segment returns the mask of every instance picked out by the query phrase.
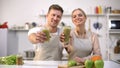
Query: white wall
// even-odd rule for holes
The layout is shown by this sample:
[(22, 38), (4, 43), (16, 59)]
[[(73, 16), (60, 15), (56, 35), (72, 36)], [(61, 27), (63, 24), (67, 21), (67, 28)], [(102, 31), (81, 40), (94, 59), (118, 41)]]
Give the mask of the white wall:
[(86, 13), (93, 13), (93, 11), (95, 7), (95, 6), (100, 5), (104, 6), (102, 7), (107, 6), (112, 6), (113, 9), (118, 8), (120, 9), (119, 5), (120, 1), (120, 0), (88, 0), (90, 1), (86, 0), (63, 0), (65, 1), (61, 0), (0, 0), (1, 5), (0, 9), (2, 14), (0, 16), (0, 22), (3, 22), (8, 21), (9, 23), (9, 27), (10, 27), (15, 24), (18, 25), (24, 25), (24, 23), (29, 22), (30, 22), (30, 23), (34, 21), (38, 23), (42, 21), (43, 22), (45, 22), (40, 19), (39, 19), (38, 15), (41, 13), (41, 9), (42, 11), (43, 9), (46, 14), (48, 8), (51, 4), (56, 3), (60, 5), (64, 8), (65, 12), (66, 13), (70, 13), (74, 8), (78, 8), (79, 7), (85, 10)]
[[(100, 5), (104, 8), (106, 6), (111, 6), (113, 10), (114, 9), (120, 9), (119, 5), (120, 1), (120, 0), (0, 0), (0, 22), (4, 23), (2, 22), (8, 21), (9, 28), (10, 27), (12, 27), (14, 25), (20, 25), (20, 26), (25, 24), (27, 22), (36, 22), (40, 24), (44, 24), (45, 23), (45, 19), (44, 17), (40, 17), (38, 16), (42, 13), (46, 13), (48, 9), (48, 8), (51, 4), (56, 3), (62, 6), (65, 12), (64, 11), (65, 15), (67, 13), (71, 14), (71, 11), (76, 8), (81, 8), (88, 14), (94, 14), (94, 8), (99, 5)], [(99, 34), (102, 36), (98, 39), (100, 39), (101, 50), (104, 58), (106, 59), (106, 40), (105, 42), (106, 38), (106, 25), (107, 27), (106, 23), (105, 25), (106, 21), (105, 17), (100, 17), (99, 19), (99, 23), (100, 21), (103, 25), (103, 27), (100, 31), (99, 29)], [(18, 47), (23, 48), (18, 50), (22, 51), (20, 50), (26, 50), (24, 49), (23, 49), (25, 44), (26, 49), (27, 47), (30, 43), (28, 43), (28, 40), (29, 39), (25, 39), (26, 35), (27, 37), (27, 32), (25, 35), (24, 33), (22, 34), (22, 33), (17, 35), (19, 36), (18, 42), (18, 44), (19, 42)], [(73, 26), (72, 22), (71, 21), (71, 17), (69, 16), (65, 17), (63, 17), (62, 21), (66, 23), (67, 25), (69, 24)], [(92, 24), (98, 20), (96, 20), (97, 18), (95, 17), (90, 18), (92, 19), (91, 22)], [(96, 32), (96, 31), (92, 26), (91, 24), (91, 27), (92, 31)], [(22, 41), (22, 37), (25, 36), (24, 38)], [(31, 48), (33, 47), (30, 44)], [(25, 42), (26, 40), (27, 42)], [(28, 48), (30, 48), (29, 46)], [(45, 12), (42, 12), (43, 11)]]
[(0, 57), (6, 56), (7, 54), (7, 36), (8, 32), (7, 29), (0, 29)]

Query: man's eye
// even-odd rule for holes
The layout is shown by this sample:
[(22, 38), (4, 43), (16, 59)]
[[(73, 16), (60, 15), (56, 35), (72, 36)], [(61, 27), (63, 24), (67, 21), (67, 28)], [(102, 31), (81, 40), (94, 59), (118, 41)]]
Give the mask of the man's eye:
[(60, 18), (62, 17), (58, 15), (57, 17)]
[(55, 14), (52, 14), (52, 16), (55, 16)]

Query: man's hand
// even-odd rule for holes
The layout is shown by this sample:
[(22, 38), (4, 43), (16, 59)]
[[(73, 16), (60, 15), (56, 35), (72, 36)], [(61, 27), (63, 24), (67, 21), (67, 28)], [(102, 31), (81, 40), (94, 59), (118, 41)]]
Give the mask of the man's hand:
[(39, 43), (44, 43), (44, 42), (47, 38), (45, 33), (43, 32), (37, 32), (36, 35), (36, 42)]

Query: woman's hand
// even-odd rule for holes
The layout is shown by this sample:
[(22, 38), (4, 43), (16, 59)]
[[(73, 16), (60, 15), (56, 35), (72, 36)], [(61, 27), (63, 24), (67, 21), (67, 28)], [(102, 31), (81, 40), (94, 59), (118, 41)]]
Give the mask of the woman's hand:
[[(70, 42), (66, 43), (65, 42), (65, 36), (63, 32), (60, 36), (60, 40), (63, 44), (63, 48), (65, 48), (68, 53), (70, 53), (72, 49), (72, 46), (68, 43)], [(71, 39), (71, 36), (70, 37)]]
[[(60, 41), (64, 43), (65, 41), (65, 37), (64, 33), (61, 33), (60, 37)], [(68, 37), (71, 38), (71, 36)]]
[(60, 37), (60, 41), (63, 42), (65, 41), (65, 37), (64, 33), (61, 33)]
[(36, 42), (39, 43), (44, 43), (44, 42), (47, 38), (45, 33), (43, 32), (37, 32), (36, 35)]
[(84, 63), (85, 61), (85, 59), (78, 57), (76, 57), (73, 59), (79, 63)]

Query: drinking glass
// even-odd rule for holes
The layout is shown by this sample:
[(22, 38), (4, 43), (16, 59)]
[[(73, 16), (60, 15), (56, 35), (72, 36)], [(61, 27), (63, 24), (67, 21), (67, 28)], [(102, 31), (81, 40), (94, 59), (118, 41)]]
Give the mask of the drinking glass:
[(63, 32), (65, 36), (65, 40), (64, 44), (67, 44), (69, 42), (70, 36), (71, 27), (69, 26), (64, 26), (63, 28)]
[(50, 32), (48, 28), (46, 27), (42, 27), (42, 31), (46, 34), (47, 40), (46, 38), (47, 43), (50, 39)]

